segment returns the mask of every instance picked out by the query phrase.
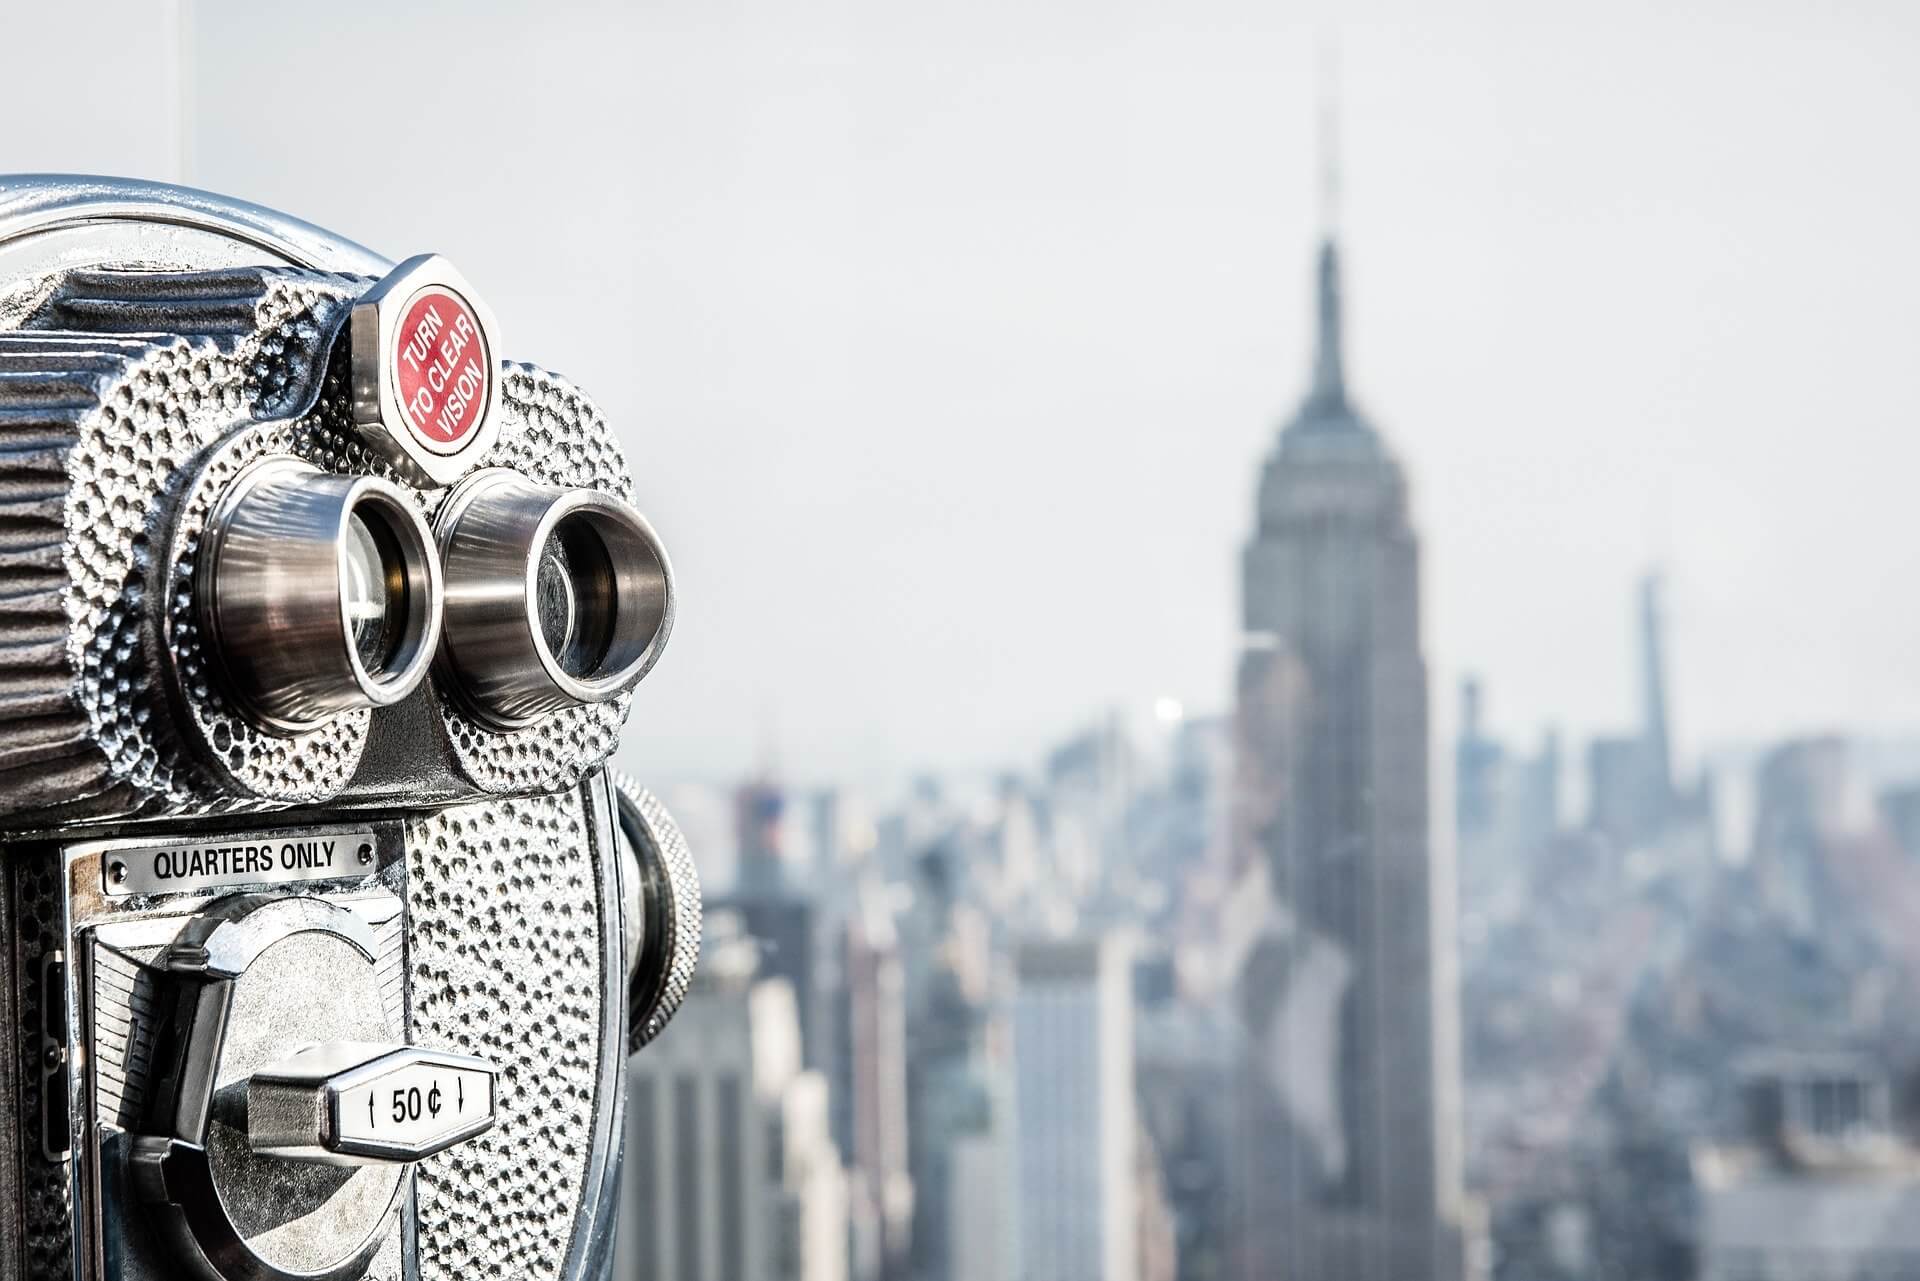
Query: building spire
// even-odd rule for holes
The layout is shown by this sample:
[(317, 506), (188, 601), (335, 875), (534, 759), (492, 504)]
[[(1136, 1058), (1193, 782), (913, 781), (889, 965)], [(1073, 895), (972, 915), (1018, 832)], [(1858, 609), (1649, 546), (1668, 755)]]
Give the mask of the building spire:
[(1346, 404), (1341, 337), (1341, 305), (1338, 275), (1337, 245), (1329, 238), (1321, 245), (1318, 268), (1317, 315), (1317, 346), (1313, 384), (1309, 399), (1310, 406), (1317, 411), (1343, 408)]
[(1322, 240), (1331, 243), (1337, 238), (1340, 189), (1338, 47), (1336, 37), (1323, 32), (1316, 53), (1318, 175), (1318, 204), (1319, 228)]
[(1321, 244), (1319, 253), (1317, 287), (1317, 345), (1310, 405), (1320, 409), (1338, 409), (1346, 407), (1342, 344), (1342, 323), (1337, 244), (1340, 184), (1338, 110), (1338, 48), (1333, 36), (1327, 33), (1320, 41), (1317, 58), (1318, 104), (1318, 198)]
[(1662, 607), (1663, 585), (1658, 571), (1649, 571), (1642, 579), (1640, 587), (1641, 697), (1641, 732), (1643, 736), (1649, 780), (1662, 807), (1670, 803), (1673, 785), (1669, 715), (1666, 693), (1664, 611)]

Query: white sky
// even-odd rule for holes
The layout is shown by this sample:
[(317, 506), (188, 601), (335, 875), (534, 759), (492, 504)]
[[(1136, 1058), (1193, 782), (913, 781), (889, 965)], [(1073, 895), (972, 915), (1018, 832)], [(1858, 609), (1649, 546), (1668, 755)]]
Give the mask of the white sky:
[(105, 17), (30, 11), (8, 15), (12, 100), (47, 104), (0, 132), (0, 170), (51, 168), (174, 177), (285, 208), (388, 252), (447, 251), (494, 305), (512, 353), (576, 376), (618, 422), (684, 592), (679, 630), (637, 702), (626, 759), (654, 777), (726, 777), (751, 765), (768, 738), (790, 777), (883, 779), (909, 769), (1017, 762), (1104, 707), (1172, 695), (1201, 710), (1225, 705), (1235, 641), (1237, 547), (1248, 531), (1257, 463), (1306, 378), (1313, 222), (1313, 50), (1318, 29), (1338, 26), (1343, 70), (1350, 371), (1361, 398), (1410, 462), (1427, 550), (1428, 636), (1442, 713), (1463, 666), (1485, 673), (1497, 728), (1528, 736), (1551, 720), (1577, 736), (1622, 724), (1632, 709), (1630, 584), (1656, 555), (1671, 567), (1677, 716), (1684, 746), (1827, 727), (1896, 730), (1920, 725), (1920, 162), (1920, 10), (1910, 5), (1386, 3), (1336, 15), (1251, 0), (979, 0), (942, 6), (867, 0), (676, 0), (627, 6), (276, 6), (205, 0), (192, 7), (190, 124), (179, 131), (168, 111), (168, 6), (122, 5), (136, 34), (90, 69), (56, 35), (95, 47)]

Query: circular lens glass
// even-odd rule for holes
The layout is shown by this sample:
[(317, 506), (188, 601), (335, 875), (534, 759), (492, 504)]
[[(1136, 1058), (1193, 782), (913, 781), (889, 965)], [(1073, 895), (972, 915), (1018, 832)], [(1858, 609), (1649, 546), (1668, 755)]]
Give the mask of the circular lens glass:
[(577, 679), (592, 679), (603, 668), (614, 637), (619, 601), (613, 566), (604, 542), (585, 516), (569, 516), (558, 522), (543, 547), (537, 571), (535, 607), (543, 641), (564, 673)]
[(379, 679), (392, 666), (402, 646), (409, 610), (409, 584), (399, 540), (379, 514), (358, 506), (348, 514), (343, 585), (345, 609), (354, 647), (367, 674)]

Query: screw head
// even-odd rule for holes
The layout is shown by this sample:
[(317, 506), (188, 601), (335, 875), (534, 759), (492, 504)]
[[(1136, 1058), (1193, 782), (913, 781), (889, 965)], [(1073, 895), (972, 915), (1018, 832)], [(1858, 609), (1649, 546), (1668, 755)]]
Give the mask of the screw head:
[(116, 859), (109, 864), (108, 875), (111, 882), (116, 885), (125, 884), (129, 878), (130, 872), (126, 862)]
[(374, 850), (372, 844), (362, 843), (357, 849), (357, 856), (359, 863), (363, 866), (370, 866), (374, 860)]

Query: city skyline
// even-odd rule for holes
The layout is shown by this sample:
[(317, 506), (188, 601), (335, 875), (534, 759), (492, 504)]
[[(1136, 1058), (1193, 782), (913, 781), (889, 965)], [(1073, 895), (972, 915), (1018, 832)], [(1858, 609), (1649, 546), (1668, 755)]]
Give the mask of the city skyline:
[[(631, 998), (686, 997), (669, 1027), (646, 1017), (625, 1094), (590, 1096), (628, 1138), (614, 1274), (697, 1281), (1920, 1281), (1920, 606), (1906, 597), (1920, 330), (1920, 173), (1897, 161), (1920, 128), (1920, 13), (1687, 11), (1631, 0), (1578, 24), (1544, 20), (1514, 0), (1277, 16), (1254, 0), (1081, 0), (906, 10), (874, 0), (467, 7), (460, 16), (346, 0), (323, 16), (207, 0), (118, 9), (130, 45), (159, 52), (152, 139), (134, 139), (103, 100), (78, 108), (74, 143), (0, 138), (0, 171), (89, 156), (277, 204), (390, 252), (445, 251), (501, 314), (508, 359), (550, 357), (606, 398), (643, 508), (675, 551), (680, 612), (670, 656), (634, 694), (617, 756), (674, 814), (701, 877), (699, 932), (684, 877), (663, 892), (649, 858), (678, 844), (630, 814), (558, 845), (596, 864), (568, 883), (601, 910), (547, 903), (563, 955), (580, 919), (627, 923), (628, 961), (694, 938), (695, 971), (628, 975)], [(449, 70), (403, 102), (345, 93), (330, 121), (354, 159), (317, 164), (268, 109), (288, 83), (399, 82), (426, 50)], [(60, 1064), (27, 1041), (24, 1172), (56, 1161)], [(395, 885), (433, 894), (418, 855), (463, 809), (396, 829)], [(1313, 64), (1337, 26), (1344, 139), (1335, 139)], [(619, 995), (617, 948), (542, 981)], [(19, 1003), (29, 1032), (87, 993), (48, 991), (49, 963)], [(480, 1189), (462, 1212), (567, 1244)], [(394, 817), (360, 785), (306, 821)], [(465, 753), (460, 724), (386, 717)], [(105, 50), (93, 75), (131, 84), (141, 57)], [(427, 1050), (472, 1039), (442, 1020), (415, 1028)], [(513, 929), (491, 993), (530, 956)], [(548, 1126), (533, 1145), (570, 1162), (582, 1151)], [(509, 908), (539, 884), (500, 861)], [(21, 893), (23, 942), (52, 919)], [(408, 754), (370, 750), (359, 784)]]
[[(562, 354), (622, 426), (688, 589), (677, 642), (638, 703), (630, 766), (651, 776), (720, 779), (753, 764), (768, 738), (793, 776), (870, 781), (1030, 758), (1062, 726), (1161, 696), (1223, 712), (1230, 697), (1234, 549), (1245, 536), (1246, 474), (1298, 386), (1313, 201), (1313, 46), (1332, 28), (1342, 43), (1347, 230), (1370, 412), (1421, 426), (1403, 442), (1432, 559), (1430, 646), (1437, 692), (1470, 670), (1488, 678), (1493, 726), (1522, 739), (1552, 721), (1574, 742), (1619, 730), (1634, 703), (1619, 602), (1650, 561), (1671, 572), (1677, 753), (1841, 725), (1901, 733), (1920, 719), (1919, 617), (1893, 592), (1909, 561), (1899, 485), (1920, 446), (1898, 427), (1920, 411), (1904, 354), (1920, 334), (1904, 299), (1920, 293), (1920, 181), (1890, 158), (1920, 125), (1920, 22), (1891, 5), (1780, 14), (1620, 5), (1558, 23), (1500, 4), (1287, 17), (1248, 3), (1047, 6), (884, 17), (848, 0), (797, 11), (662, 4), (527, 26), (505, 9), (479, 9), (454, 29), (404, 11), (311, 25), (290, 13), (205, 0), (190, 7), (190, 129), (134, 137), (108, 113), (0, 140), (0, 168), (119, 169), (177, 178), (295, 210), (397, 255), (432, 246), (450, 253), (506, 319), (512, 355)], [(432, 40), (491, 87), (481, 101), (430, 85), (418, 109), (472, 120), (425, 164), (404, 149), (363, 151), (349, 182), (323, 171), (246, 103), (348, 65), (390, 81)], [(495, 148), (537, 153), (575, 178), (564, 194), (495, 181)], [(108, 79), (147, 71), (142, 38), (97, 54)], [(381, 103), (340, 102), (342, 132), (377, 135)], [(80, 19), (29, 10), (29, 33)], [(1454, 700), (1436, 694), (1436, 728), (1445, 736)], [(778, 555), (804, 530), (805, 566)]]
[[(1555, 743), (1520, 746), (1485, 728), (1480, 686), (1464, 683), (1451, 824), (1430, 806), (1429, 682), (1423, 655), (1422, 546), (1395, 440), (1359, 409), (1346, 381), (1339, 243), (1329, 234), (1317, 254), (1313, 375), (1262, 467), (1255, 532), (1244, 548), (1239, 694), (1233, 716), (1180, 723), (1167, 752), (1143, 754), (1117, 721), (1064, 740), (1036, 770), (1003, 774), (989, 798), (950, 794), (932, 777), (870, 823), (851, 794), (751, 776), (731, 794), (737, 888), (711, 899), (720, 920), (753, 936), (764, 993), (784, 998), (770, 1033), (823, 1076), (837, 1150), (800, 1154), (831, 1186), (811, 1194), (783, 1172), (798, 1212), (775, 1218), (802, 1276), (867, 1281), (1070, 1277), (1090, 1281), (1239, 1281), (1297, 1274), (1333, 1281), (1736, 1281), (1749, 1277), (1920, 1276), (1920, 1237), (1900, 1225), (1920, 1197), (1900, 1065), (1915, 1052), (1888, 986), (1920, 981), (1907, 907), (1920, 899), (1920, 786), (1910, 774), (1857, 809), (1855, 765), (1837, 738), (1776, 742), (1752, 772), (1759, 819), (1729, 844), (1724, 783), (1673, 759), (1666, 617), (1658, 579), (1643, 577), (1631, 601), (1632, 724), (1564, 762)], [(809, 1216), (845, 1222), (851, 1265), (802, 1245)], [(1588, 780), (1583, 808), (1562, 805), (1564, 773)], [(1817, 1232), (1782, 1232), (1796, 1216), (1832, 1216)], [(887, 1187), (913, 1212), (886, 1226)]]

